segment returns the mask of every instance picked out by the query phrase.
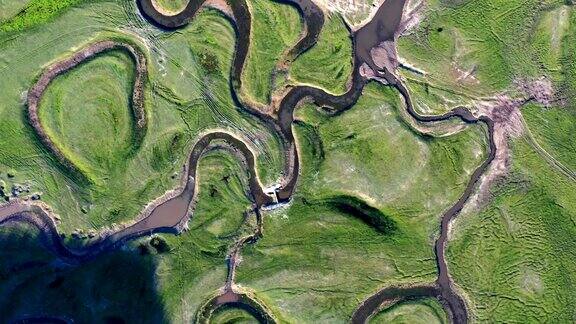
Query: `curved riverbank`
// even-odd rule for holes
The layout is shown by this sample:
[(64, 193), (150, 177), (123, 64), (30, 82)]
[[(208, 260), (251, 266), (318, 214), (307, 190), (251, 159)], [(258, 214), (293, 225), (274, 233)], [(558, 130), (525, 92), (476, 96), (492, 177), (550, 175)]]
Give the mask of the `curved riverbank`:
[[(388, 307), (394, 304), (406, 301), (430, 297), (442, 300), (440, 289), (437, 285), (419, 285), (417, 286), (405, 286), (407, 287), (395, 286), (386, 288), (373, 295), (363, 302), (355, 311), (352, 316), (351, 322), (355, 324), (358, 323), (366, 323), (370, 317), (374, 315), (383, 308)], [(451, 311), (450, 307), (442, 306), (449, 312)]]
[(55, 78), (102, 53), (114, 50), (123, 50), (130, 54), (136, 65), (136, 76), (134, 83), (131, 101), (132, 112), (135, 120), (135, 126), (138, 133), (136, 136), (140, 138), (146, 130), (147, 121), (146, 114), (144, 107), (144, 86), (147, 76), (147, 64), (145, 56), (135, 47), (127, 43), (123, 43), (118, 41), (101, 41), (92, 44), (81, 50), (75, 53), (70, 57), (55, 63), (45, 70), (36, 82), (27, 93), (27, 111), (29, 121), (41, 142), (66, 169), (76, 175), (91, 181), (63, 152), (50, 137), (41, 123), (39, 116), (40, 103), (43, 95), (49, 85)]
[(264, 192), (257, 175), (255, 167), (255, 157), (252, 151), (243, 141), (228, 133), (220, 131), (204, 134), (196, 143), (189, 157), (184, 179), (180, 189), (169, 192), (147, 207), (133, 224), (115, 232), (103, 232), (97, 239), (78, 249), (69, 248), (64, 243), (58, 231), (54, 216), (49, 213), (42, 204), (15, 201), (0, 208), (0, 225), (13, 222), (25, 222), (39, 229), (45, 239), (45, 243), (63, 260), (72, 264), (87, 261), (104, 252), (112, 250), (132, 239), (155, 233), (169, 233), (178, 234), (183, 230), (189, 218), (189, 212), (193, 207), (198, 189), (198, 184), (196, 171), (199, 161), (215, 141), (223, 141), (236, 150), (243, 157), (242, 161), (249, 178), (250, 198), (253, 202), (256, 209), (274, 203), (273, 197), (271, 197)]
[[(412, 298), (430, 297), (439, 298), (454, 323), (465, 323), (468, 317), (465, 303), (453, 290), (446, 263), (444, 252), (450, 222), (460, 211), (475, 189), (477, 183), (489, 166), (495, 155), (492, 121), (486, 117), (476, 117), (467, 109), (460, 107), (440, 116), (422, 116), (415, 111), (408, 90), (392, 71), (378, 67), (372, 59), (371, 49), (384, 42), (394, 42), (406, 0), (387, 0), (380, 8), (372, 21), (352, 35), (354, 56), (353, 67), (348, 89), (343, 95), (333, 95), (321, 89), (310, 86), (294, 86), (286, 89), (269, 114), (250, 106), (237, 97), (242, 86), (241, 78), (250, 45), (251, 17), (246, 1), (229, 0), (227, 4), (231, 10), (237, 39), (230, 80), (231, 94), (238, 106), (268, 126), (281, 140), (286, 162), (280, 185), (273, 195), (267, 194), (260, 183), (256, 168), (256, 155), (244, 141), (232, 134), (221, 131), (215, 131), (200, 136), (192, 149), (187, 162), (181, 187), (166, 194), (144, 209), (136, 221), (130, 225), (114, 232), (103, 232), (98, 239), (79, 249), (71, 249), (63, 243), (53, 219), (48, 212), (39, 206), (22, 203), (0, 208), (0, 225), (12, 222), (27, 222), (40, 229), (48, 245), (63, 259), (71, 263), (83, 262), (100, 254), (117, 248), (129, 240), (154, 233), (179, 233), (185, 227), (197, 196), (198, 186), (197, 167), (200, 159), (217, 141), (223, 141), (235, 150), (249, 178), (249, 197), (258, 218), (261, 207), (290, 200), (297, 185), (300, 166), (298, 148), (292, 127), (294, 122), (294, 111), (303, 101), (310, 100), (329, 114), (336, 115), (351, 108), (357, 101), (369, 79), (361, 74), (361, 66), (366, 65), (372, 69), (376, 75), (398, 89), (404, 100), (409, 115), (418, 122), (425, 123), (436, 122), (456, 118), (467, 124), (487, 124), (490, 147), (488, 159), (474, 171), (464, 192), (456, 203), (442, 215), (439, 237), (434, 244), (439, 275), (435, 285), (410, 287), (386, 287), (366, 300), (354, 313), (353, 322), (364, 322), (384, 304), (388, 304)], [(285, 0), (299, 8), (307, 29), (295, 46), (287, 52), (288, 59), (293, 59), (315, 44), (324, 21), (324, 13), (309, 0)], [(151, 0), (139, 0), (139, 9), (154, 23), (165, 29), (173, 29), (186, 25), (206, 2), (192, 0), (182, 12), (170, 17), (155, 10)], [(223, 305), (243, 305), (241, 296), (233, 291), (234, 271), (237, 264), (238, 253), (244, 244), (256, 240), (261, 234), (260, 227), (258, 232), (237, 242), (229, 256), (229, 273), (224, 293), (207, 303), (208, 307), (201, 311), (211, 312)], [(37, 106), (46, 87), (52, 78), (72, 68), (94, 53), (84, 50), (63, 62), (61, 67), (51, 67), (31, 91), (37, 123)], [(95, 46), (94, 52), (107, 50), (108, 44)], [(37, 132), (41, 138), (44, 131), (38, 121)], [(142, 100), (142, 88), (135, 99)], [(145, 123), (144, 113), (142, 109), (141, 114)], [(58, 150), (52, 153), (58, 157)]]
[(240, 308), (246, 311), (261, 323), (270, 324), (278, 322), (270, 313), (272, 313), (261, 303), (251, 296), (246, 293), (241, 293), (235, 292), (231, 289), (227, 289), (222, 293), (217, 295), (212, 298), (199, 309), (195, 321), (197, 323), (210, 323), (211, 316), (218, 310), (229, 307), (230, 308)]

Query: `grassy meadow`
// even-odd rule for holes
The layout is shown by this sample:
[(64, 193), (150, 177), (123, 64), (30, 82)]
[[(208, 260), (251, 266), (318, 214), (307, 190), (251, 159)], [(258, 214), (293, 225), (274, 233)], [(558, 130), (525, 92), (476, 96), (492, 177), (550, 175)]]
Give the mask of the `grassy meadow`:
[[(400, 56), (412, 65), (424, 70), (428, 73), (425, 78), (414, 76), (434, 86), (446, 89), (462, 91), (477, 97), (505, 90), (517, 79), (538, 77), (543, 73), (554, 71), (557, 67), (546, 63), (559, 53), (558, 47), (565, 32), (567, 15), (562, 13), (568, 8), (562, 0), (531, 1), (508, 0), (468, 1), (435, 0), (427, 3), (426, 16), (416, 29), (408, 35), (400, 39), (398, 48)], [(556, 40), (551, 45), (546, 36), (553, 32)]]
[(470, 303), (472, 317), (479, 322), (521, 321), (528, 322), (570, 322), (576, 315), (572, 306), (576, 298), (573, 290), (576, 249), (573, 238), (576, 232), (575, 184), (551, 168), (524, 139), (518, 139), (513, 146), (513, 173), (492, 189), (490, 202), (479, 211), (462, 215), (454, 229), (454, 237), (448, 248), (448, 259), (455, 281), (463, 290)]
[(283, 54), (298, 41), (302, 29), (299, 14), (295, 7), (274, 1), (266, 0), (248, 0), (252, 15), (252, 31), (250, 49), (242, 78), (243, 85), (242, 94), (255, 101), (264, 104), (268, 104), (272, 93), (279, 85), (273, 74), (278, 62), (282, 60)]
[[(467, 1), (462, 3), (440, 1), (431, 3), (432, 10), (416, 32), (400, 41), (400, 54), (409, 62), (430, 72), (425, 78), (406, 72), (406, 77), (429, 84), (425, 86), (413, 81), (410, 88), (417, 94), (416, 102), (421, 111), (434, 112), (437, 105), (426, 101), (424, 94), (438, 93), (439, 102), (450, 102), (450, 96), (455, 92), (465, 99), (513, 88), (513, 81), (524, 78), (530, 79), (544, 76), (551, 80), (556, 91), (557, 101), (546, 107), (531, 103), (521, 108), (526, 127), (521, 138), (513, 140), (511, 157), (512, 171), (494, 187), (488, 201), (475, 210), (461, 216), (453, 229), (454, 237), (448, 248), (450, 269), (457, 284), (470, 303), (473, 321), (481, 322), (521, 321), (526, 322), (571, 322), (574, 316), (571, 305), (575, 297), (570, 287), (574, 280), (571, 276), (575, 250), (571, 238), (576, 227), (574, 206), (572, 202), (575, 189), (573, 181), (565, 176), (563, 170), (575, 171), (574, 156), (576, 149), (572, 144), (575, 108), (574, 99), (574, 28), (576, 22), (573, 8), (560, 1)], [(459, 78), (456, 68), (472, 72), (476, 80)]]
[(576, 149), (572, 143), (576, 106), (573, 99), (576, 87), (572, 77), (576, 71), (572, 58), (574, 54), (574, 34), (576, 18), (572, 7), (560, 6), (550, 10), (541, 19), (535, 38), (536, 45), (550, 50), (540, 52), (541, 61), (551, 70), (547, 75), (553, 81), (559, 101), (553, 102), (549, 108), (530, 103), (522, 108), (525, 125), (524, 136), (511, 140), (511, 172), (505, 179), (501, 179), (493, 188), (489, 199), (480, 209), (468, 212), (461, 217), (454, 227), (454, 237), (448, 248), (448, 257), (454, 278), (469, 301), (473, 318), (477, 322), (519, 321), (526, 322), (572, 322), (576, 315), (572, 306), (576, 298), (573, 287), (576, 249), (573, 238), (576, 233), (576, 184), (565, 172), (573, 174), (576, 167), (574, 160)]
[(388, 308), (380, 312), (371, 318), (369, 322), (372, 324), (388, 323), (401, 324), (437, 324), (448, 323), (448, 320), (444, 311), (440, 303), (435, 299), (420, 299), (422, 300), (408, 301), (399, 303)]
[(153, 3), (165, 12), (172, 14), (177, 13), (181, 11), (186, 7), (190, 0), (153, 0)]
[[(25, 183), (60, 215), (59, 229), (69, 237), (74, 230), (95, 231), (134, 219), (143, 206), (178, 184), (184, 163), (196, 139), (208, 130), (223, 129), (239, 135), (258, 152), (257, 168), (265, 186), (274, 185), (280, 177), (284, 162), (279, 141), (266, 127), (236, 106), (231, 96), (229, 75), (234, 53), (235, 31), (229, 20), (216, 10), (204, 9), (187, 27), (167, 33), (152, 26), (139, 15), (134, 0), (32, 0), (28, 1), (0, 0), (0, 179), (6, 188)], [(485, 202), (457, 217), (446, 252), (451, 274), (467, 302), (473, 322), (570, 322), (575, 318), (576, 246), (576, 189), (573, 180), (565, 176), (566, 170), (576, 170), (574, 141), (576, 105), (576, 13), (561, 0), (494, 0), (480, 1), (432, 0), (420, 26), (399, 41), (399, 56), (429, 74), (423, 75), (402, 70), (418, 111), (439, 115), (458, 105), (471, 106), (476, 99), (503, 91), (515, 96), (514, 80), (544, 76), (552, 81), (558, 97), (549, 108), (530, 103), (521, 108), (526, 129), (521, 137), (511, 140), (511, 173), (497, 182)], [(487, 156), (486, 128), (477, 124), (435, 136), (421, 134), (407, 118), (400, 96), (393, 88), (372, 82), (351, 110), (329, 118), (308, 102), (298, 109), (294, 126), (303, 166), (296, 192), (290, 204), (263, 212), (263, 238), (243, 248), (235, 282), (261, 300), (282, 323), (347, 322), (359, 303), (386, 285), (432, 283), (437, 275), (433, 247), (441, 216), (461, 195), (473, 171)], [(199, 196), (187, 229), (183, 234), (145, 237), (81, 266), (64, 266), (41, 246), (38, 232), (26, 226), (0, 227), (0, 321), (6, 322), (27, 314), (60, 316), (80, 322), (135, 321), (144, 318), (154, 323), (193, 321), (196, 310), (222, 287), (227, 276), (226, 257), (233, 243), (254, 231), (256, 224), (246, 193), (247, 180), (238, 159), (226, 152), (211, 152), (201, 160), (198, 172)], [(295, 7), (268, 0), (250, 0), (253, 32), (240, 96), (265, 105), (282, 83), (311, 84), (336, 94), (344, 92), (352, 67), (351, 39), (341, 16), (333, 13), (327, 20), (317, 45), (292, 62), (285, 80), (272, 75), (284, 52), (296, 43), (303, 27)], [(130, 103), (135, 72), (133, 59), (122, 51), (105, 52), (51, 82), (40, 105), (40, 120), (58, 146), (92, 182), (77, 182), (42, 145), (26, 119), (26, 92), (47, 66), (102, 38), (125, 41), (144, 51), (150, 71), (145, 86), (145, 104), (148, 126), (144, 136), (136, 135)], [(371, 323), (446, 323), (446, 316), (437, 301), (426, 299), (397, 304), (374, 315)], [(240, 309), (225, 309), (214, 314), (213, 322), (253, 323), (254, 318)], [(178, 10), (186, 1), (157, 0), (166, 10)], [(452, 121), (435, 125), (439, 129), (459, 123)]]
[(295, 83), (300, 83), (311, 84), (322, 88), (329, 92), (336, 94), (340, 94), (345, 92), (347, 88), (347, 82), (350, 76), (352, 68), (352, 43), (349, 33), (341, 16), (334, 14), (327, 17), (324, 27), (319, 36), (318, 42), (315, 46), (304, 53), (294, 61), (289, 70), (289, 79)]
[(216, 311), (211, 319), (211, 322), (217, 324), (231, 323), (246, 324), (253, 324), (258, 323), (257, 319), (252, 316), (251, 314), (244, 310), (239, 308), (223, 308), (225, 309), (220, 309)]
[[(32, 191), (42, 193), (42, 197), (62, 219), (60, 226), (65, 233), (76, 229), (95, 230), (117, 223), (129, 221), (151, 200), (177, 185), (190, 148), (199, 134), (214, 128), (227, 129), (241, 134), (263, 153), (258, 156), (263, 180), (268, 183), (276, 181), (283, 163), (278, 151), (278, 141), (259, 123), (235, 106), (229, 94), (228, 78), (234, 45), (234, 32), (228, 21), (214, 10), (204, 11), (188, 28), (164, 38), (155, 36), (159, 31), (141, 21), (131, 14), (136, 8), (125, 3), (112, 1), (92, 4), (66, 12), (58, 19), (48, 24), (42, 29), (33, 29), (25, 33), (8, 33), (0, 36), (7, 39), (1, 53), (9, 61), (1, 61), (0, 68), (6, 76), (0, 83), (3, 90), (0, 108), (0, 126), (6, 139), (0, 143), (0, 175), (8, 185), (30, 182)], [(44, 67), (90, 42), (106, 38), (128, 41), (143, 49), (149, 60), (149, 78), (146, 83), (145, 107), (148, 119), (148, 130), (141, 142), (135, 141), (130, 103), (135, 65), (128, 56), (120, 52), (105, 53), (59, 77), (50, 84), (40, 107), (41, 120), (57, 144), (94, 180), (94, 184), (76, 183), (41, 145), (27, 122), (22, 94), (30, 87)], [(201, 56), (209, 52), (217, 60), (218, 72), (209, 71), (202, 63)], [(110, 26), (132, 28), (139, 32), (138, 38), (112, 30)], [(142, 38), (154, 45), (150, 52), (141, 45)], [(17, 176), (9, 179), (5, 176), (10, 170)], [(34, 48), (22, 54), (22, 48)], [(17, 37), (18, 41), (10, 41), (11, 37)]]
[[(436, 279), (436, 267), (432, 245), (442, 211), (448, 208), (464, 188), (469, 173), (481, 162), (485, 148), (482, 129), (470, 128), (457, 135), (441, 139), (423, 138), (408, 127), (399, 117), (400, 101), (397, 93), (388, 87), (370, 84), (359, 101), (351, 110), (336, 117), (327, 118), (306, 106), (299, 114), (300, 121), (296, 127), (304, 165), (299, 189), (294, 200), (288, 207), (267, 212), (264, 224), (264, 237), (256, 244), (245, 249), (243, 261), (238, 269), (238, 283), (255, 291), (257, 295), (269, 305), (282, 305), (278, 311), (289, 322), (346, 322), (360, 301), (386, 285), (406, 283), (429, 283)], [(373, 221), (374, 214), (370, 206), (379, 211), (376, 216), (389, 225), (382, 227)], [(368, 206), (355, 203), (354, 196), (367, 202)]]

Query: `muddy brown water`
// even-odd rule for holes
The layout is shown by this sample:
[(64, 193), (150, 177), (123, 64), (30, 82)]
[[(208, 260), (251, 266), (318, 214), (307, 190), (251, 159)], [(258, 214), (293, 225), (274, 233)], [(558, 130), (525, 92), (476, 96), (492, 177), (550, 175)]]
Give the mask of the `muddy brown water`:
[(414, 286), (412, 287), (389, 287), (380, 291), (364, 301), (354, 313), (352, 317), (352, 323), (366, 323), (370, 315), (372, 315), (384, 304), (387, 306), (391, 306), (396, 303), (405, 301), (422, 299), (427, 297), (440, 299), (441, 294), (440, 289), (436, 286)]
[[(428, 297), (439, 298), (454, 323), (467, 323), (467, 314), (465, 303), (452, 289), (444, 254), (449, 222), (458, 214), (473, 192), (477, 182), (489, 166), (495, 155), (492, 120), (485, 118), (476, 118), (465, 108), (458, 108), (442, 116), (421, 116), (414, 110), (408, 89), (389, 71), (379, 69), (371, 58), (370, 50), (382, 42), (393, 40), (400, 23), (406, 0), (386, 0), (369, 23), (350, 36), (354, 51), (352, 73), (347, 92), (339, 96), (330, 94), (321, 89), (308, 86), (294, 86), (280, 101), (277, 117), (269, 116), (243, 104), (236, 94), (241, 87), (241, 77), (250, 45), (251, 16), (246, 2), (242, 0), (227, 1), (233, 13), (237, 42), (232, 66), (230, 87), (232, 96), (236, 104), (268, 126), (281, 139), (287, 161), (285, 169), (285, 180), (273, 198), (264, 193), (256, 174), (254, 154), (244, 142), (230, 134), (219, 132), (210, 133), (199, 139), (192, 150), (188, 162), (188, 179), (181, 193), (153, 207), (148, 216), (128, 227), (111, 234), (80, 251), (74, 251), (64, 246), (53, 221), (44, 211), (23, 209), (11, 215), (0, 215), (0, 224), (15, 221), (27, 222), (41, 229), (48, 243), (60, 256), (72, 260), (85, 260), (105, 251), (113, 249), (130, 239), (157, 232), (178, 233), (186, 221), (196, 195), (197, 176), (196, 171), (199, 159), (213, 141), (225, 141), (237, 150), (243, 158), (249, 178), (250, 196), (256, 209), (274, 203), (274, 197), (281, 203), (291, 198), (297, 183), (300, 165), (292, 127), (294, 110), (303, 99), (310, 99), (329, 114), (334, 115), (344, 112), (355, 104), (368, 80), (360, 74), (360, 66), (366, 63), (400, 92), (404, 99), (409, 113), (417, 122), (434, 122), (457, 118), (468, 124), (483, 123), (487, 125), (490, 144), (489, 157), (472, 175), (465, 191), (456, 203), (442, 216), (441, 233), (435, 245), (439, 275), (435, 285), (403, 288), (395, 287), (384, 288), (366, 300), (356, 311), (352, 319), (354, 323), (363, 323), (379, 309), (380, 305), (401, 300)], [(306, 25), (306, 32), (289, 52), (288, 58), (293, 59), (315, 44), (324, 22), (324, 14), (311, 0), (281, 0), (297, 7)], [(191, 0), (182, 12), (172, 16), (168, 16), (157, 11), (152, 4), (152, 0), (138, 0), (139, 8), (152, 23), (164, 29), (179, 28), (189, 23), (205, 1)], [(240, 299), (229, 302), (244, 304), (238, 294), (227, 291), (220, 300), (214, 299), (214, 307), (228, 303), (227, 298)]]
[(373, 19), (360, 29), (354, 35), (355, 53), (362, 61), (366, 63), (375, 71), (379, 70), (373, 60), (370, 52), (373, 48), (385, 41), (394, 40), (396, 32), (401, 22), (405, 4), (405, 0), (386, 0), (377, 11)]

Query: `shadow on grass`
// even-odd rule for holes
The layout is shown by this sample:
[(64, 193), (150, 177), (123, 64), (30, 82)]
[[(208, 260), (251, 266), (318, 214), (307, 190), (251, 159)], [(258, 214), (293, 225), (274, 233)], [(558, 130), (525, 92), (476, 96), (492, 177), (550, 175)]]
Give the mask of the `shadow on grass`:
[(0, 229), (0, 323), (23, 323), (25, 318), (36, 322), (49, 319), (53, 322), (102, 323), (167, 323), (165, 308), (156, 289), (154, 276), (156, 266), (152, 256), (139, 254), (136, 249), (127, 249), (104, 255), (79, 266), (68, 266), (60, 264), (40, 242), (38, 233), (24, 225)]
[(369, 205), (361, 199), (353, 196), (343, 195), (339, 195), (333, 197), (325, 198), (309, 202), (305, 200), (305, 204), (318, 204), (358, 219), (374, 229), (378, 232), (385, 235), (392, 234), (396, 232), (398, 228), (397, 224), (392, 218), (376, 208)]

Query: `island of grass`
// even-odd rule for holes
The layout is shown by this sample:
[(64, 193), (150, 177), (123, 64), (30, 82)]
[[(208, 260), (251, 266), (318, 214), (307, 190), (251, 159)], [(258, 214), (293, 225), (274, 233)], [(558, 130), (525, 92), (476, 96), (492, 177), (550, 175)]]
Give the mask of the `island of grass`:
[[(123, 244), (120, 250), (95, 257), (91, 262), (61, 267), (62, 261), (41, 245), (46, 233), (23, 224), (0, 228), (0, 321), (10, 322), (37, 315), (78, 321), (173, 322), (192, 322), (208, 300), (219, 295), (233, 273), (232, 290), (248, 292), (264, 305), (269, 316), (283, 322), (348, 322), (360, 302), (388, 287), (407, 285), (434, 285), (438, 272), (434, 248), (441, 216), (459, 199), (475, 169), (487, 159), (490, 145), (486, 126), (454, 120), (419, 124), (406, 111), (406, 104), (395, 87), (370, 82), (354, 106), (331, 117), (307, 101), (298, 107), (293, 127), (301, 161), (300, 178), (288, 204), (255, 210), (242, 160), (230, 150), (211, 151), (198, 162), (198, 197), (182, 235), (156, 234)], [(201, 135), (218, 128), (240, 136), (257, 152), (256, 170), (273, 198), (286, 161), (280, 137), (244, 110), (243, 101), (266, 105), (289, 86), (306, 84), (340, 95), (348, 89), (352, 67), (352, 43), (340, 13), (329, 14), (317, 44), (291, 62), (285, 72), (279, 65), (305, 30), (295, 6), (260, 0), (247, 1), (252, 15), (251, 43), (237, 99), (230, 86), (237, 34), (233, 21), (215, 9), (203, 9), (189, 24), (176, 32), (154, 29), (139, 13), (135, 2), (115, 0), (83, 1), (0, 1), (0, 25), (0, 117), (0, 188), (3, 200), (30, 199), (35, 192), (57, 215), (55, 220), (68, 245), (81, 247), (102, 229), (117, 230), (121, 223), (130, 223), (146, 204), (179, 185), (188, 154)], [(558, 94), (547, 108), (533, 101), (521, 107), (523, 133), (506, 139), (510, 149), (505, 174), (467, 207), (451, 226), (446, 255), (455, 291), (465, 299), (470, 321), (492, 322), (523, 321), (569, 322), (573, 319), (575, 258), (574, 148), (570, 137), (574, 130), (574, 7), (563, 1), (432, 1), (421, 14), (424, 20), (400, 41), (399, 51), (405, 67), (397, 72), (411, 94), (416, 113), (439, 116), (459, 105), (470, 107), (503, 91), (516, 94), (519, 79), (546, 77)], [(89, 180), (83, 181), (39, 139), (26, 114), (25, 95), (46, 69), (92, 43), (110, 39), (125, 41), (141, 49), (149, 64), (143, 101), (147, 119), (146, 132), (140, 132), (132, 104), (137, 65), (128, 52), (116, 49), (95, 56), (54, 79), (46, 89), (39, 110), (39, 120), (62, 153)], [(417, 299), (399, 303), (376, 312), (370, 322), (446, 322), (449, 316), (435, 299)], [(211, 321), (253, 322), (256, 317), (235, 304), (212, 312)], [(185, 1), (155, 1), (156, 5), (176, 13)], [(245, 237), (255, 237), (236, 249)]]

